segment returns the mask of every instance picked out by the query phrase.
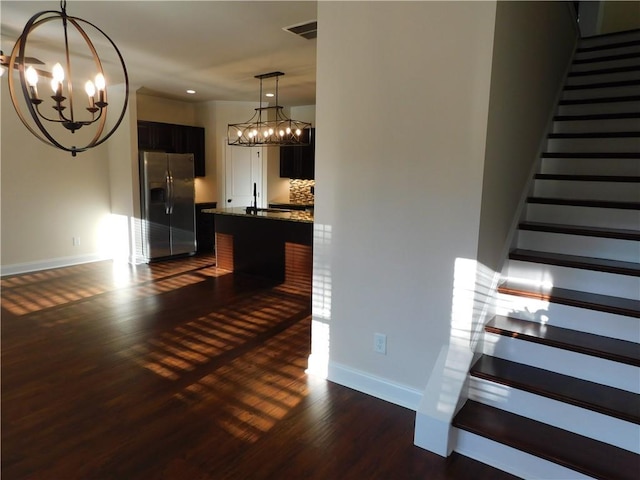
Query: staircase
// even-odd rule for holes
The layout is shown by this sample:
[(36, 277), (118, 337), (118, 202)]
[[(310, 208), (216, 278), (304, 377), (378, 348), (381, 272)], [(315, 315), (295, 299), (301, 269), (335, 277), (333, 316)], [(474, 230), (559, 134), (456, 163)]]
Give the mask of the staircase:
[(550, 133), (515, 242), (503, 273), (497, 301), (498, 314), (487, 324), (481, 354), (469, 373), (469, 399), (453, 420), (459, 452), (524, 478), (557, 479), (597, 478), (606, 479), (640, 479), (640, 30), (629, 32), (583, 39), (577, 50)]

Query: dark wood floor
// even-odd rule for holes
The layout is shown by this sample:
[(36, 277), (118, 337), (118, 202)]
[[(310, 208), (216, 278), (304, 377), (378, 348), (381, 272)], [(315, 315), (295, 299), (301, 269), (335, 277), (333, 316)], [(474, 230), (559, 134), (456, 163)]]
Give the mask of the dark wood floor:
[(134, 267), (105, 262), (2, 278), (2, 310), (1, 442), (2, 479), (360, 479), (499, 479), (514, 478), (456, 454), (446, 460), (412, 445), (414, 412), (305, 374), (310, 342), (310, 294), (287, 285), (276, 285), (216, 269), (213, 257), (192, 258)]

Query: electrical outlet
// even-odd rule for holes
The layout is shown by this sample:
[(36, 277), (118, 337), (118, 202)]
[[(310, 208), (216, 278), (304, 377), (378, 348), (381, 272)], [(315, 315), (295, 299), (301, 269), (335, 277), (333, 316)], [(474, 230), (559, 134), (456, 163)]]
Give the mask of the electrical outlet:
[(75, 236), (72, 238), (73, 246), (79, 246), (80, 244), (80, 237), (75, 237)]
[(386, 355), (387, 347), (387, 338), (385, 334), (379, 333), (374, 333), (374, 351), (381, 354)]

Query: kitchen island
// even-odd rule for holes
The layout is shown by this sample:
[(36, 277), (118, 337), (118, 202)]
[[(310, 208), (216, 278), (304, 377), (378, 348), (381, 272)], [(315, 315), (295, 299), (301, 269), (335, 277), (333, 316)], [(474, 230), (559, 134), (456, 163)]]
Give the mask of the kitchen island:
[(313, 213), (306, 211), (271, 209), (250, 209), (242, 208), (207, 209), (202, 212), (215, 215), (215, 238), (217, 267), (224, 269), (268, 278), (311, 290), (311, 280), (313, 236)]

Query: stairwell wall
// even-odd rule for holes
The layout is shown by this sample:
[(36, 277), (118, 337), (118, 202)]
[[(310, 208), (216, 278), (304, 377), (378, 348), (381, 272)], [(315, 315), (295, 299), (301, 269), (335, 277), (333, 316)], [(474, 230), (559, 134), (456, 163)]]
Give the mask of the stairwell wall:
[(507, 252), (521, 200), (544, 141), (578, 38), (577, 26), (569, 2), (497, 2), (488, 121), (487, 131), (477, 260), (494, 271), (500, 271)]
[[(476, 257), (495, 7), (495, 2), (318, 2), (317, 118), (313, 321), (311, 366), (324, 352), (329, 379), (415, 409), (429, 373), (449, 335), (456, 259)], [(374, 332), (386, 333), (388, 341), (386, 356), (373, 351)]]

